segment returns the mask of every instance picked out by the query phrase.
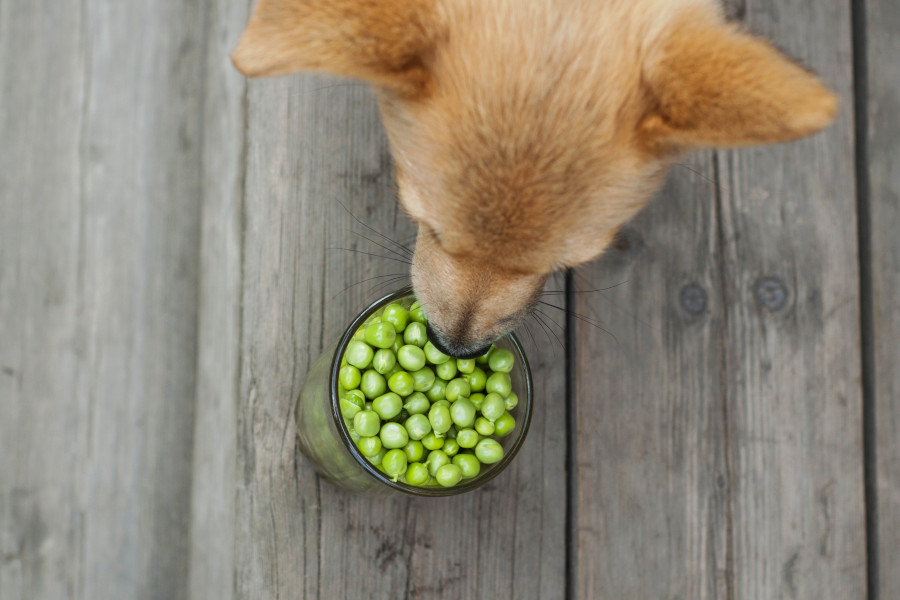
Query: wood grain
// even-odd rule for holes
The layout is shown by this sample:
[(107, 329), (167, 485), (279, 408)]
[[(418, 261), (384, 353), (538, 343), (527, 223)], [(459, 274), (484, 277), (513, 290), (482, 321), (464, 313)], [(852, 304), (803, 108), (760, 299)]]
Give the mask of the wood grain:
[(98, 0), (64, 5), (52, 2), (0, 3), (0, 140), (0, 257), (0, 327), (5, 341), (0, 345), (0, 412), (4, 453), (0, 457), (0, 598), (185, 598), (187, 593), (188, 528), (195, 354), (199, 219), (199, 48), (196, 41), (202, 34), (198, 3), (185, 1), (110, 3)]
[(874, 321), (875, 373), (875, 417), (877, 513), (875, 517), (880, 564), (875, 598), (887, 599), (900, 597), (900, 571), (896, 557), (900, 542), (900, 452), (900, 373), (897, 368), (900, 353), (900, 241), (897, 234), (900, 229), (900, 168), (896, 165), (900, 152), (900, 121), (896, 118), (900, 110), (900, 66), (894, 58), (900, 54), (900, 42), (896, 33), (900, 27), (900, 4), (883, 0), (869, 0), (866, 4), (868, 18), (865, 24), (869, 70), (867, 74), (869, 102), (868, 108), (869, 138), (868, 148), (871, 213), (871, 232)]
[(839, 121), (823, 135), (785, 146), (696, 156), (693, 177), (676, 168), (662, 197), (634, 222), (631, 245), (584, 271), (595, 288), (629, 279), (630, 283), (601, 294), (580, 296), (578, 310), (596, 318), (619, 339), (580, 323), (578, 333), (577, 532), (577, 598), (864, 598), (866, 593), (856, 243), (852, 130), (849, 10), (843, 6), (748, 1), (739, 8), (751, 30), (763, 33), (818, 72), (844, 99)]

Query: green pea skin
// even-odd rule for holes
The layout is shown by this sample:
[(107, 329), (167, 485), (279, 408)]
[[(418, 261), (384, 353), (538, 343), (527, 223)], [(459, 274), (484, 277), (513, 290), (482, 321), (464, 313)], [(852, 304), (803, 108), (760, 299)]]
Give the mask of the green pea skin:
[(374, 355), (374, 351), (369, 345), (364, 342), (355, 340), (351, 340), (348, 344), (344, 356), (348, 364), (360, 369), (364, 369), (368, 367), (372, 360)]
[(360, 408), (364, 408), (365, 404), (365, 396), (361, 390), (356, 389), (346, 391), (343, 395), (343, 398), (355, 404)]
[(381, 439), (383, 447), (390, 450), (391, 449), (403, 448), (409, 441), (409, 437), (407, 431), (401, 424), (389, 422), (382, 427), (378, 435)]
[(405, 477), (408, 484), (417, 487), (426, 484), (430, 476), (427, 466), (420, 462), (415, 461), (415, 462), (408, 463), (407, 470), (405, 474)]
[(440, 379), (436, 379), (433, 384), (425, 393), (430, 401), (434, 402), (445, 398), (446, 392), (446, 387), (447, 383)]
[(469, 382), (462, 378), (457, 378), (448, 382), (445, 392), (445, 398), (451, 402), (455, 402), (459, 397), (469, 397), (472, 391)]
[(505, 412), (494, 422), (495, 430), (494, 434), (498, 437), (504, 437), (509, 434), (515, 429), (516, 421), (509, 412)]
[(484, 399), (482, 403), (481, 410), (482, 416), (492, 422), (496, 421), (500, 417), (506, 412), (506, 408), (504, 398), (499, 394), (491, 391)]
[(511, 391), (505, 400), (505, 404), (507, 411), (513, 410), (518, 404), (519, 399), (516, 393)]
[(485, 395), (481, 393), (474, 393), (469, 396), (470, 402), (475, 406), (476, 410), (481, 410), (482, 405)]
[(361, 438), (361, 437), (355, 430), (351, 429), (349, 432), (349, 435), (353, 443), (358, 443)]
[(410, 374), (404, 371), (400, 371), (390, 376), (387, 382), (389, 389), (398, 394), (405, 397), (413, 393), (414, 389), (414, 379)]
[(450, 415), (453, 422), (458, 428), (468, 428), (472, 426), (476, 417), (476, 408), (468, 398), (462, 397), (455, 401), (450, 408)]
[(462, 478), (462, 474), (461, 469), (457, 466), (450, 463), (439, 468), (435, 474), (435, 478), (441, 487), (452, 487), (458, 484)]
[(446, 399), (442, 399), (432, 403), (431, 406), (443, 406), (449, 409), (451, 407), (451, 403), (447, 400)]
[(395, 341), (396, 337), (396, 331), (393, 325), (387, 322), (378, 322), (367, 326), (365, 330), (365, 341), (371, 346), (379, 348), (391, 348)]
[(429, 410), (428, 419), (430, 421), (433, 431), (436, 436), (441, 436), (449, 430), (452, 424), (452, 421), (449, 409), (444, 406), (438, 406), (432, 405), (431, 409)]
[(503, 457), (504, 452), (502, 446), (495, 440), (491, 438), (484, 438), (475, 446), (475, 456), (484, 464), (493, 464), (500, 461)]
[(426, 435), (421, 441), (425, 449), (432, 451), (435, 450), (440, 449), (443, 445), (445, 441), (442, 437), (437, 437), (433, 432)]
[(475, 447), (481, 438), (480, 434), (472, 428), (465, 428), (458, 431), (456, 441), (461, 448), (470, 449)]
[(509, 374), (501, 372), (496, 372), (489, 377), (486, 383), (485, 389), (489, 392), (497, 393), (504, 397), (508, 396), (511, 391), (511, 380)]
[(376, 412), (369, 410), (364, 410), (357, 413), (353, 419), (353, 428), (361, 437), (369, 437), (377, 435), (381, 426), (381, 420)]
[(404, 345), (399, 350), (397, 356), (397, 360), (402, 367), (408, 371), (417, 371), (425, 366), (426, 358), (424, 351), (416, 345)]
[(430, 408), (431, 404), (427, 397), (421, 392), (417, 391), (407, 397), (403, 407), (410, 415), (423, 414), (427, 413)]
[(452, 464), (456, 465), (461, 471), (463, 479), (469, 479), (476, 476), (480, 473), (481, 463), (474, 454), (458, 454), (452, 458)]
[(439, 468), (451, 462), (449, 457), (441, 449), (430, 451), (426, 461), (430, 475), (434, 476)]
[(495, 428), (494, 424), (486, 418), (482, 417), (478, 417), (475, 421), (474, 428), (476, 432), (483, 436), (488, 436), (493, 435)]
[(415, 321), (423, 324), (427, 324), (427, 318), (423, 308), (419, 302), (415, 301), (410, 307), (409, 312), (409, 318), (413, 321)]
[(436, 379), (434, 371), (429, 366), (425, 366), (422, 368), (412, 372), (414, 390), (417, 392), (424, 392), (430, 389), (434, 384)]
[(474, 359), (457, 359), (456, 362), (457, 370), (461, 373), (465, 374), (469, 374), (473, 372), (476, 364)]
[(480, 367), (475, 367), (475, 369), (469, 374), (465, 376), (471, 388), (471, 392), (480, 392), (484, 391), (487, 378), (486, 374)]
[(456, 362), (451, 360), (438, 365), (436, 367), (435, 371), (438, 377), (446, 381), (452, 380), (457, 374)]
[(495, 349), (495, 345), (493, 343), (488, 351), (483, 355), (479, 357), (475, 358), (476, 363), (480, 365), (488, 364), (489, 360), (489, 356), (491, 352)]
[(389, 392), (374, 399), (372, 403), (372, 410), (377, 413), (382, 420), (390, 420), (397, 416), (401, 411), (403, 407), (403, 403), (399, 395), (395, 393)]
[(371, 400), (383, 394), (387, 391), (387, 384), (385, 378), (373, 369), (369, 369), (363, 373), (359, 387), (367, 399)]
[(419, 322), (412, 321), (408, 324), (403, 334), (403, 339), (405, 344), (414, 345), (421, 348), (425, 345), (428, 340), (427, 335), (427, 329), (425, 325)]
[(424, 456), (424, 447), (420, 440), (411, 440), (407, 445), (403, 447), (403, 452), (407, 455), (407, 459), (409, 463), (420, 461)]
[(351, 340), (365, 342), (365, 325), (357, 330), (352, 337)]
[(382, 443), (379, 437), (375, 436), (368, 437), (361, 437), (357, 443), (357, 447), (364, 456), (369, 457), (373, 457), (381, 451), (382, 447)]
[(351, 401), (342, 397), (339, 402), (340, 408), (341, 413), (344, 419), (351, 421), (353, 418), (361, 409), (358, 405)]
[(351, 365), (343, 366), (339, 371), (339, 378), (338, 378), (340, 385), (349, 390), (356, 388), (360, 385), (361, 377), (360, 370)]
[(427, 341), (423, 349), (427, 359), (431, 364), (438, 365), (444, 363), (450, 360), (450, 357), (439, 350), (429, 341)]
[(367, 457), (370, 462), (371, 463), (376, 466), (380, 466), (383, 458), (387, 451), (388, 450), (382, 447), (380, 451), (375, 455), (371, 457)]
[(375, 371), (383, 375), (387, 374), (394, 369), (397, 363), (397, 360), (393, 351), (389, 349), (379, 349), (374, 355), (372, 362), (372, 366)]
[(408, 463), (406, 455), (402, 449), (392, 449), (385, 453), (381, 463), (384, 468), (386, 474), (390, 476), (395, 483), (400, 476), (407, 470)]
[(382, 313), (382, 320), (391, 323), (394, 327), (396, 332), (400, 333), (404, 331), (409, 321), (409, 313), (407, 309), (400, 305), (395, 303), (391, 303), (386, 306)]
[(454, 456), (459, 452), (460, 447), (457, 441), (453, 439), (447, 439), (441, 449), (443, 451), (450, 457)]
[(488, 365), (492, 371), (497, 372), (510, 373), (513, 367), (515, 360), (512, 352), (503, 348), (496, 348), (489, 354), (488, 361)]
[(409, 438), (415, 441), (421, 440), (432, 431), (432, 426), (428, 417), (423, 414), (417, 414), (411, 416), (404, 422), (404, 426), (407, 431)]

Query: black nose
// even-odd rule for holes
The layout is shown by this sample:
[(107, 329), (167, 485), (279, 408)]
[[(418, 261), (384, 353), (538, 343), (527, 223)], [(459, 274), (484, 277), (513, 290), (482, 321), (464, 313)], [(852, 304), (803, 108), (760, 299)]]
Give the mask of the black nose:
[(454, 358), (467, 359), (471, 359), (481, 356), (487, 352), (492, 342), (485, 343), (468, 344), (451, 340), (442, 332), (428, 323), (426, 327), (429, 340), (435, 347), (443, 353)]

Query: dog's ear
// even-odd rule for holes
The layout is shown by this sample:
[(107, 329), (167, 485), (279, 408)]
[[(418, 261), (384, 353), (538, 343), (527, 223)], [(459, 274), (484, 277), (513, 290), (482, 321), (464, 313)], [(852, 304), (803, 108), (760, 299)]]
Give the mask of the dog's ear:
[(425, 19), (431, 0), (258, 0), (255, 10), (232, 56), (233, 63), (240, 72), (249, 76), (275, 76), (300, 71), (322, 71), (363, 79), (403, 94), (417, 94), (427, 85), (428, 74), (424, 64), (430, 45)]
[(650, 109), (640, 126), (641, 137), (651, 146), (662, 151), (699, 146), (729, 147), (788, 141), (817, 132), (832, 122), (837, 108), (837, 99), (816, 77), (783, 55), (766, 42), (712, 18), (696, 17), (678, 23), (659, 39), (644, 66), (645, 84), (650, 97)]

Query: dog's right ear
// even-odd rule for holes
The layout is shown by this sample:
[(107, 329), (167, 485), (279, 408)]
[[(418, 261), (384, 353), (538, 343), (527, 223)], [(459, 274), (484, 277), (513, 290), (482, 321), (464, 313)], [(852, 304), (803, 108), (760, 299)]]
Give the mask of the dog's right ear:
[(248, 76), (271, 76), (303, 71), (327, 72), (363, 79), (402, 95), (414, 95), (422, 93), (428, 85), (428, 73), (425, 64), (431, 45), (426, 18), (431, 12), (431, 0), (258, 0), (257, 6), (232, 56), (233, 63), (240, 72)]

